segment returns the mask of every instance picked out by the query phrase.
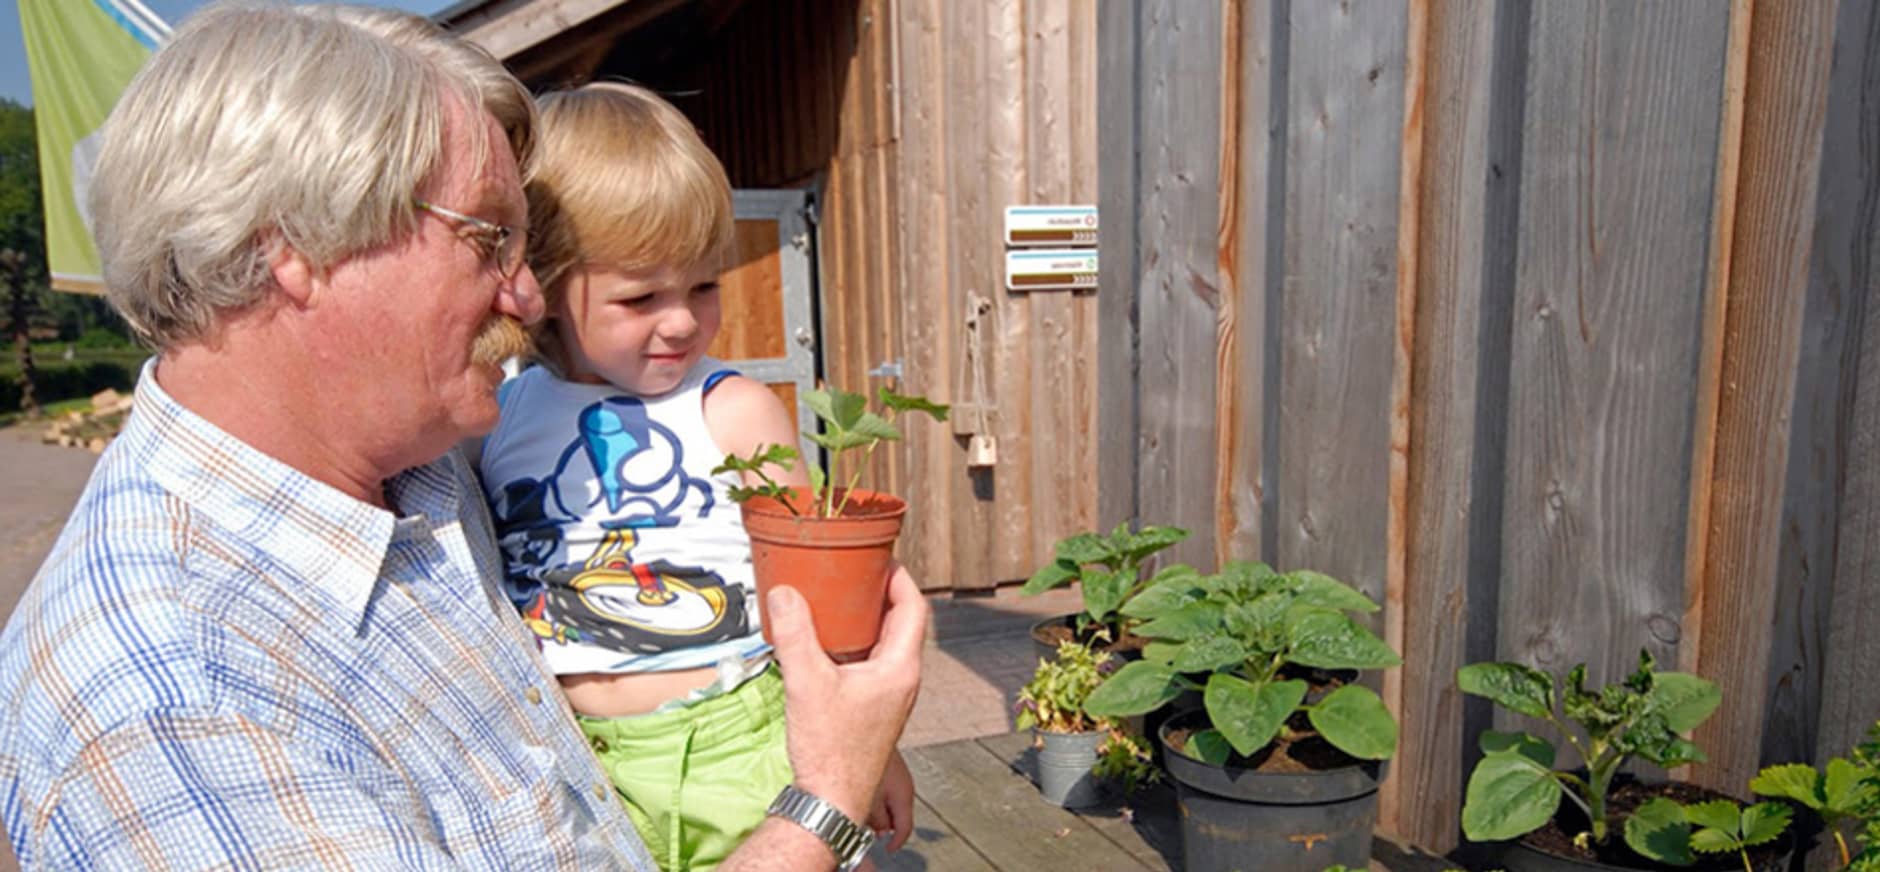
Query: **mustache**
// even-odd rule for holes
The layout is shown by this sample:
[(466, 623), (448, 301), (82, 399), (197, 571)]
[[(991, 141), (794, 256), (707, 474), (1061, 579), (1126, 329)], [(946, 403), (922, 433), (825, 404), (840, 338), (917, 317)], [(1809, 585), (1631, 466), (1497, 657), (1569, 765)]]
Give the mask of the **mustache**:
[(494, 314), (489, 317), (473, 342), (471, 353), (473, 363), (496, 366), (513, 357), (526, 357), (533, 354), (535, 347), (529, 333), (521, 323), (508, 316)]

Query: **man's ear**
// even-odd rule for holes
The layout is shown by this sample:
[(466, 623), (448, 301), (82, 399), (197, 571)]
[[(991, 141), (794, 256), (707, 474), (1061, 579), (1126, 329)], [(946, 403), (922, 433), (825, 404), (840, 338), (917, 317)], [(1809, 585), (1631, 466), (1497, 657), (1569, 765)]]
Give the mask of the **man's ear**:
[(307, 258), (291, 246), (277, 242), (269, 257), (269, 267), (275, 283), (286, 301), (297, 307), (305, 307), (313, 298), (316, 285), (320, 277), (312, 267)]

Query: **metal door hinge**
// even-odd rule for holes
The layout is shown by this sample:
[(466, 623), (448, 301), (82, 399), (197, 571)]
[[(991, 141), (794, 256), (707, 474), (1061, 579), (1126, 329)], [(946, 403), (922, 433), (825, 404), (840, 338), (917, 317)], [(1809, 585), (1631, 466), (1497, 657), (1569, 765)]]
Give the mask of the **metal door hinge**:
[(867, 372), (868, 376), (874, 377), (901, 378), (903, 374), (902, 362), (898, 359), (882, 363)]

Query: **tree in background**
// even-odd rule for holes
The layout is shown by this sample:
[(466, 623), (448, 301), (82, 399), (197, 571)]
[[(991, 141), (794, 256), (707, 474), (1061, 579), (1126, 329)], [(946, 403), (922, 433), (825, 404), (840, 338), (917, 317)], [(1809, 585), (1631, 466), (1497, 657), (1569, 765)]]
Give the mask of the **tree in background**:
[(41, 311), (48, 287), (41, 207), (42, 202), (33, 113), (31, 109), (0, 97), (0, 281), (4, 281), (7, 300), (8, 333), (16, 347), (21, 375), (21, 410), (34, 414), (38, 409), (34, 386), (36, 376), (31, 345), (33, 323)]

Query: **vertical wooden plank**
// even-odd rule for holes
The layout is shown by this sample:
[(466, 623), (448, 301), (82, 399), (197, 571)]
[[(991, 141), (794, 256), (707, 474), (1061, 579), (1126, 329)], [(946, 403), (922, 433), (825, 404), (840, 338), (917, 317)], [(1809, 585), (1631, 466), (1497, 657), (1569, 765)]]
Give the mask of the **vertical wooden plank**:
[(1188, 540), (1167, 552), (1167, 559), (1208, 567), (1214, 560), (1215, 415), (1215, 342), (1219, 290), (1217, 236), (1219, 213), (1220, 11), (1214, 4), (1153, 0), (1140, 4), (1140, 135), (1141, 220), (1136, 257), (1141, 264), (1139, 369), (1141, 389), (1138, 486), (1140, 522), (1180, 526), (1193, 532)]
[(1283, 169), (1282, 150), (1275, 149), (1273, 132), (1282, 119), (1275, 116), (1274, 93), (1283, 76), (1275, 67), (1274, 4), (1268, 0), (1254, 0), (1240, 8), (1235, 28), (1223, 28), (1236, 43), (1237, 62), (1222, 64), (1237, 78), (1237, 98), (1232, 103), (1236, 141), (1232, 188), (1223, 180), (1224, 198), (1231, 194), (1232, 209), (1223, 207), (1223, 264), (1231, 263), (1232, 315), (1221, 320), (1233, 337), (1222, 345), (1233, 350), (1223, 362), (1218, 391), (1223, 399), (1222, 470), (1219, 476), (1225, 495), (1217, 495), (1217, 555), (1222, 559), (1264, 559), (1263, 529), (1270, 490), (1264, 437), (1270, 415), (1267, 383), (1272, 374), (1266, 365), (1271, 341), (1267, 312), (1273, 291), (1267, 278), (1275, 262), (1268, 251), (1284, 224), (1275, 195), (1284, 187), (1270, 182)]
[(1384, 594), (1388, 508), (1391, 388), (1396, 330), (1396, 251), (1407, 16), (1401, 3), (1292, 3), (1288, 23), (1289, 77), (1282, 310), (1278, 448), (1280, 455), (1276, 556), (1284, 568), (1308, 567), (1327, 572), (1381, 600)]
[[(988, 9), (984, 3), (945, 3), (938, 12), (945, 63), (940, 72), (945, 81), (944, 158), (947, 164), (946, 222), (938, 230), (949, 235), (949, 321), (963, 325), (965, 314), (974, 295), (996, 301), (996, 247), (987, 243), (998, 220), (988, 157), (991, 135), (987, 121), (987, 70), (994, 47), (987, 45)], [(962, 462), (953, 464), (956, 495), (953, 536), (957, 544), (954, 589), (990, 589), (996, 582), (996, 542), (1005, 534), (995, 523), (998, 498), (994, 472), (967, 469)], [(997, 318), (980, 326), (980, 351), (989, 358), (968, 361), (958, 374), (961, 396), (972, 403), (972, 366), (982, 367), (988, 396), (977, 398), (988, 402), (997, 395), (1003, 374), (996, 370)], [(968, 347), (963, 335), (959, 347)]]
[(1096, 431), (1097, 525), (1105, 529), (1138, 516), (1140, 410), (1139, 405), (1139, 303), (1144, 276), (1140, 252), (1141, 107), (1144, 69), (1139, 56), (1140, 18), (1132, 0), (1099, 0), (1097, 9), (1098, 155), (1097, 191), (1100, 214), (1099, 292), (1097, 296), (1097, 414), (1101, 425)]
[(1789, 428), (1767, 426), (1792, 410), (1806, 296), (1793, 289), (1806, 286), (1835, 15), (1833, 0), (1762, 5), (1751, 22), (1748, 80), (1755, 83), (1745, 108), (1738, 212), (1731, 255), (1725, 333), (1730, 339), (1723, 361), (1710, 531), (1700, 584), (1705, 590), (1697, 671), (1716, 680), (1724, 691), (1720, 709), (1693, 737), (1711, 759), (1694, 770), (1698, 781), (1722, 790), (1744, 784), (1759, 771), (1775, 594)]
[(1728, 8), (1723, 3), (1616, 4), (1534, 3), (1529, 45), (1531, 64), (1524, 124), (1509, 397), (1499, 656), (1554, 671), (1587, 661), (1590, 681), (1603, 682), (1630, 672), (1641, 646), (1673, 665), (1680, 632), (1687, 481), (1700, 319), (1716, 152), (1690, 144), (1714, 142), (1718, 131)]
[[(1217, 471), (1212, 496), (1214, 511), (1212, 566), (1229, 559), (1235, 533), (1242, 525), (1235, 499), (1239, 487), (1234, 462), (1243, 451), (1241, 423), (1244, 414), (1239, 405), (1247, 389), (1241, 385), (1243, 350), (1241, 319), (1242, 254), (1239, 197), (1245, 188), (1241, 164), (1243, 128), (1243, 4), (1229, 2), (1221, 4), (1221, 87), (1218, 144), (1219, 187), (1215, 271), (1218, 281), (1218, 305), (1215, 321), (1215, 369), (1214, 464)], [(1258, 345), (1260, 336), (1254, 332), (1249, 341)]]
[[(1803, 614), (1825, 644), (1811, 671), (1818, 678), (1821, 703), (1813, 759), (1843, 755), (1880, 716), (1880, 695), (1873, 679), (1880, 669), (1880, 557), (1880, 455), (1880, 175), (1872, 153), (1880, 138), (1880, 25), (1880, 11), (1859, 0), (1845, 0), (1838, 27), (1833, 89), (1829, 105), (1829, 129), (1824, 145), (1816, 266), (1810, 290), (1837, 302), (1851, 323), (1844, 363), (1842, 401), (1834, 437), (1845, 441), (1838, 534), (1831, 582), (1823, 584), (1816, 610)], [(1825, 307), (1824, 318), (1833, 318), (1836, 309)]]
[(1454, 687), (1454, 671), (1467, 662), (1470, 613), (1471, 552), (1479, 543), (1472, 495), (1478, 452), (1476, 424), (1495, 404), (1479, 391), (1485, 346), (1482, 340), (1485, 302), (1494, 85), (1506, 72), (1495, 67), (1496, 20), (1510, 11), (1493, 0), (1440, 0), (1431, 4), (1422, 55), (1427, 65), (1421, 102), (1423, 154), (1416, 206), (1414, 340), (1410, 362), (1410, 413), (1401, 604), (1403, 667), (1397, 696), (1402, 735), (1418, 737), (1401, 745), (1379, 800), (1393, 811), (1380, 825), (1417, 846), (1443, 853), (1456, 847), (1464, 772), (1463, 697)]
[[(939, 0), (898, 0), (895, 19), (901, 48), (897, 78), (902, 124), (894, 233), (899, 252), (895, 275), (903, 310), (901, 334), (909, 387), (942, 401), (958, 402), (960, 337), (956, 331), (962, 306), (954, 294), (949, 239), (939, 231), (946, 223), (950, 167), (945, 160), (946, 120)], [(920, 484), (909, 489), (914, 500), (900, 553), (927, 588), (949, 588), (962, 578), (983, 577), (983, 551), (974, 547), (973, 531), (955, 529), (961, 517), (959, 505), (971, 495), (959, 493), (958, 450), (948, 428), (926, 428), (909, 434), (909, 480)]]
[(997, 305), (992, 392), (998, 411), (992, 422), (1000, 447), (999, 463), (992, 470), (994, 535), (987, 540), (992, 550), (992, 582), (1024, 580), (1038, 568), (1033, 559), (1033, 466), (1047, 461), (1034, 453), (1032, 408), (1032, 328), (1030, 306), (1023, 295), (1011, 295), (1004, 289), (1002, 219), (1004, 207), (1027, 199), (1026, 130), (1028, 96), (1026, 92), (1026, 26), (1022, 0), (987, 2), (981, 38), (986, 44), (984, 76), (978, 95), (978, 112), (968, 116), (983, 119), (986, 136), (984, 152), (976, 157), (989, 182), (982, 220), (954, 225), (966, 244), (984, 252), (983, 279)]
[[(1029, 310), (1032, 332), (1028, 358), (1032, 388), (1028, 398), (1032, 443), (1028, 458), (1031, 491), (1027, 565), (1035, 569), (1052, 559), (1054, 541), (1078, 531), (1075, 521), (1081, 483), (1093, 467), (1078, 468), (1074, 461), (1088, 433), (1078, 420), (1089, 396), (1074, 389), (1081, 379), (1073, 297), (1069, 292), (1035, 292), (1015, 297), (1015, 304)], [(1024, 73), (1027, 186), (1024, 198), (1013, 205), (1077, 202), (1073, 195), (1075, 164), (1073, 87), (1070, 0), (1030, 0), (1026, 4)]]
[[(1098, 477), (1101, 466), (1097, 447), (1100, 428), (1098, 358), (1098, 301), (1095, 294), (1078, 294), (1071, 296), (1071, 344), (1073, 380), (1065, 390), (1073, 399), (1074, 414), (1065, 425), (1075, 433), (1074, 448), (1066, 457), (1060, 477), (1068, 477), (1073, 509), (1062, 521), (1071, 530), (1093, 529), (1097, 523)], [(1069, 12), (1067, 86), (1066, 90), (1071, 174), (1069, 199), (1077, 203), (1098, 203), (1100, 166), (1098, 150), (1098, 84), (1097, 7), (1089, 2), (1075, 2)]]
[[(1418, 337), (1415, 317), (1418, 307), (1424, 160), (1430, 5), (1426, 0), (1410, 0), (1406, 19), (1396, 256), (1395, 335), (1392, 347), (1389, 411), (1388, 503), (1382, 637), (1395, 651), (1405, 651), (1410, 484), (1411, 418), (1413, 383), (1412, 356)], [(1397, 778), (1379, 794), (1379, 826), (1392, 833), (1402, 830), (1405, 808), (1416, 814), (1414, 793), (1408, 803)], [(1382, 680), (1382, 697), (1390, 711), (1401, 718), (1405, 701), (1405, 668), (1386, 670)], [(1408, 762), (1414, 766), (1424, 744), (1416, 742), (1407, 751)], [(1418, 663), (1412, 669), (1426, 668)]]

